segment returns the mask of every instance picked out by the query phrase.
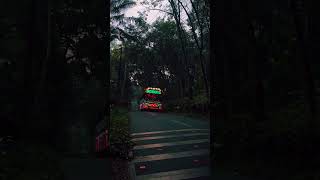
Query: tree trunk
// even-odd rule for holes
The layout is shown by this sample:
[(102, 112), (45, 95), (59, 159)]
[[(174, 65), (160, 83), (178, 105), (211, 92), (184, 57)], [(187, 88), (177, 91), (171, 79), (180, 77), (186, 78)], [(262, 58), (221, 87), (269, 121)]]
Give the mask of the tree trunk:
[(249, 44), (249, 59), (248, 63), (249, 77), (251, 81), (251, 95), (252, 93), (251, 99), (252, 97), (251, 104), (252, 114), (254, 118), (255, 121), (257, 122), (261, 121), (265, 119), (264, 114), (265, 116), (264, 107), (264, 97), (263, 99), (264, 93), (263, 94), (264, 89), (260, 73), (262, 69), (261, 70), (260, 62), (263, 57), (259, 57), (258, 55), (259, 51), (257, 41), (256, 43), (256, 38), (254, 34), (254, 28), (248, 19), (248, 23), (250, 23), (249, 28), (249, 36), (250, 41), (248, 42)]
[[(31, 15), (30, 19), (29, 40), (29, 56), (25, 64), (25, 96), (24, 103), (25, 101), (24, 118), (23, 116), (25, 127), (34, 128), (38, 128), (44, 131), (41, 133), (46, 133), (45, 128), (41, 128), (42, 126), (47, 127), (46, 119), (42, 119), (39, 115), (40, 113), (44, 116), (45, 112), (39, 112), (40, 105), (38, 102), (39, 94), (39, 84), (41, 81), (41, 77), (43, 60), (46, 55), (46, 45), (47, 37), (45, 32), (47, 31), (47, 26), (42, 25), (47, 22), (46, 16), (43, 16), (43, 12), (47, 12), (47, 6), (43, 7), (42, 5), (48, 5), (43, 1), (33, 0), (30, 5), (33, 7), (30, 7)], [(37, 132), (37, 135), (29, 131), (27, 136), (38, 136), (37, 140), (40, 140), (40, 137), (46, 137), (42, 136), (40, 131)], [(36, 137), (31, 139), (36, 140)]]
[(124, 93), (127, 82), (126, 79), (127, 81), (127, 66), (125, 62), (124, 64), (123, 77), (122, 81), (121, 90), (121, 99), (125, 98), (124, 97)]
[[(200, 61), (202, 74), (205, 87), (207, 96), (209, 100), (209, 88), (207, 76), (205, 68), (204, 58), (203, 53), (203, 34), (202, 25), (199, 23), (198, 24), (200, 28), (201, 31), (200, 36), (200, 44), (197, 35), (195, 31), (195, 27), (192, 20), (191, 16), (184, 6), (180, 0), (178, 0), (178, 2), (182, 7), (187, 15), (191, 28), (191, 30), (192, 34), (197, 46), (199, 54), (199, 59)], [(197, 15), (196, 15), (198, 23), (199, 21), (200, 21), (198, 13), (196, 9), (194, 9)], [(192, 0), (189, 1), (193, 4)], [(193, 7), (194, 8), (195, 8), (194, 4)]]
[[(190, 77), (188, 69), (188, 65), (187, 54), (185, 44), (185, 37), (182, 25), (181, 26), (180, 8), (179, 3), (177, 4), (173, 1), (175, 0), (168, 0), (172, 9), (172, 13), (174, 17), (176, 23), (178, 34), (178, 36), (180, 41), (182, 53), (183, 54), (183, 58), (184, 62), (182, 63), (183, 65), (183, 74), (186, 74), (188, 78), (189, 77)], [(184, 89), (185, 87), (185, 83), (183, 83)], [(185, 79), (184, 76), (183, 78)], [(178, 4), (178, 8), (177, 6)]]
[(122, 45), (120, 48), (120, 54), (118, 68), (118, 80), (117, 84), (118, 88), (117, 86), (118, 91), (122, 92), (121, 91), (121, 87), (122, 73), (122, 63), (123, 65), (122, 60), (122, 51), (123, 53), (122, 49)]
[(20, 118), (22, 122), (22, 126), (21, 131), (21, 135), (27, 133), (26, 128), (24, 127), (29, 127), (28, 121), (32, 119), (31, 114), (33, 98), (33, 75), (32, 77), (33, 66), (32, 66), (34, 59), (36, 41), (35, 34), (35, 28), (36, 22), (35, 18), (37, 13), (36, 12), (37, 10), (36, 5), (37, 1), (36, 0), (32, 0), (30, 3), (29, 10), (30, 13), (28, 25), (29, 25), (28, 30), (28, 53), (27, 57), (24, 61), (24, 88), (22, 92), (23, 94), (23, 99), (21, 104), (20, 111), (22, 112)]
[(203, 76), (204, 84), (205, 84), (206, 92), (208, 99), (209, 99), (210, 94), (209, 89), (208, 80), (205, 67), (206, 66), (204, 61), (203, 52), (204, 46), (203, 29), (203, 23), (200, 18), (198, 10), (195, 6), (194, 2), (191, 0), (190, 1), (192, 7), (195, 12), (198, 24), (198, 26), (200, 30), (200, 47), (198, 48), (199, 52), (199, 55), (201, 64), (201, 68)]
[[(40, 79), (38, 84), (37, 93), (34, 100), (35, 104), (35, 109), (37, 109), (36, 112), (40, 112), (44, 113), (41, 115), (45, 115), (47, 109), (45, 108), (46, 104), (45, 93), (46, 87), (45, 89), (46, 84), (47, 74), (47, 67), (51, 57), (52, 39), (52, 34), (51, 30), (52, 30), (51, 24), (52, 24), (51, 18), (51, 14), (52, 4), (51, 0), (48, 0), (47, 3), (47, 41), (46, 52), (46, 56), (43, 60), (41, 64), (40, 73)], [(42, 117), (43, 119), (47, 119), (46, 117)]]
[(296, 28), (297, 33), (298, 45), (299, 49), (298, 50), (300, 57), (296, 58), (297, 60), (298, 67), (300, 67), (301, 77), (302, 84), (304, 88), (305, 104), (307, 108), (306, 116), (308, 120), (308, 130), (311, 136), (316, 135), (317, 131), (317, 108), (315, 96), (315, 85), (313, 77), (311, 70), (308, 54), (307, 32), (306, 25), (307, 27), (306, 20), (306, 15), (304, 7), (304, 3), (303, 0), (291, 0), (291, 7), (293, 11), (294, 20)]
[(207, 97), (209, 100), (209, 96), (210, 96), (208, 83), (207, 76), (205, 68), (203, 53), (203, 52), (201, 49), (199, 53), (200, 58), (201, 66), (202, 73), (205, 86)]
[(230, 56), (227, 56), (229, 51), (228, 50), (230, 46), (229, 46), (226, 44), (231, 42), (228, 38), (224, 38), (226, 39), (226, 43), (223, 42), (221, 43), (222, 47), (222, 59), (220, 60), (223, 60), (223, 82), (224, 88), (223, 86), (224, 91), (223, 94), (223, 98), (226, 110), (225, 108), (226, 117), (225, 115), (227, 121), (231, 121), (232, 119), (233, 109), (232, 90), (232, 85), (231, 66), (231, 61)]

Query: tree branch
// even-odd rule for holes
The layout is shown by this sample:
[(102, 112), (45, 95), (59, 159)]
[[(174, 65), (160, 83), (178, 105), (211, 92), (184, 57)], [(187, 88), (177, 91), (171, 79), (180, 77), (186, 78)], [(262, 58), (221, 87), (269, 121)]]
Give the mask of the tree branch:
[(148, 11), (152, 10), (156, 10), (164, 12), (172, 16), (173, 16), (173, 13), (160, 9), (154, 8), (152, 9), (148, 9)]

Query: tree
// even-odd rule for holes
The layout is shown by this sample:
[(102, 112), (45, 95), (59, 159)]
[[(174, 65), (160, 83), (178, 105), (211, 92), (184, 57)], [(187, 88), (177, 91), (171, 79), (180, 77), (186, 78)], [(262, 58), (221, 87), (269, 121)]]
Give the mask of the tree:
[[(111, 29), (110, 28), (111, 35), (111, 39), (109, 40), (113, 41), (115, 39), (123, 40), (124, 37), (130, 37), (130, 35), (123, 30), (120, 26), (121, 25), (122, 25), (126, 22), (128, 22), (132, 20), (134, 20), (134, 18), (129, 17), (125, 17), (123, 11), (135, 5), (136, 4), (134, 1), (130, 0), (111, 0), (110, 5), (110, 11)], [(118, 23), (118, 25), (115, 24)]]

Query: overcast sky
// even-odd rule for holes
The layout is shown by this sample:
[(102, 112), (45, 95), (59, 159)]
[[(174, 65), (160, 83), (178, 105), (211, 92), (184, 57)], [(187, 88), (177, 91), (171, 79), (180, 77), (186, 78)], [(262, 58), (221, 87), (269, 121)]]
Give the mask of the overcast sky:
[[(138, 17), (138, 13), (139, 11), (142, 12), (147, 9), (144, 5), (141, 4), (141, 0), (136, 0), (136, 5), (134, 7), (130, 8), (125, 12), (125, 16), (129, 17), (134, 16), (134, 17)], [(163, 17), (164, 15), (164, 13), (160, 11), (156, 10), (152, 10), (152, 11), (147, 12), (147, 22), (151, 24), (153, 22), (158, 18), (156, 17)]]

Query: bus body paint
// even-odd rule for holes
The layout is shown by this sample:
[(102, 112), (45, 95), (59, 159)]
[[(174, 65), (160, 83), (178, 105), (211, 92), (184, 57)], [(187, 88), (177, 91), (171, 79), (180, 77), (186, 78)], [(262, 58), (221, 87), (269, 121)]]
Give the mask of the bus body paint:
[(144, 93), (142, 99), (143, 99), (143, 103), (142, 101), (139, 106), (140, 110), (152, 110), (163, 111), (162, 102), (161, 104), (162, 90), (159, 88), (148, 87), (144, 89)]

